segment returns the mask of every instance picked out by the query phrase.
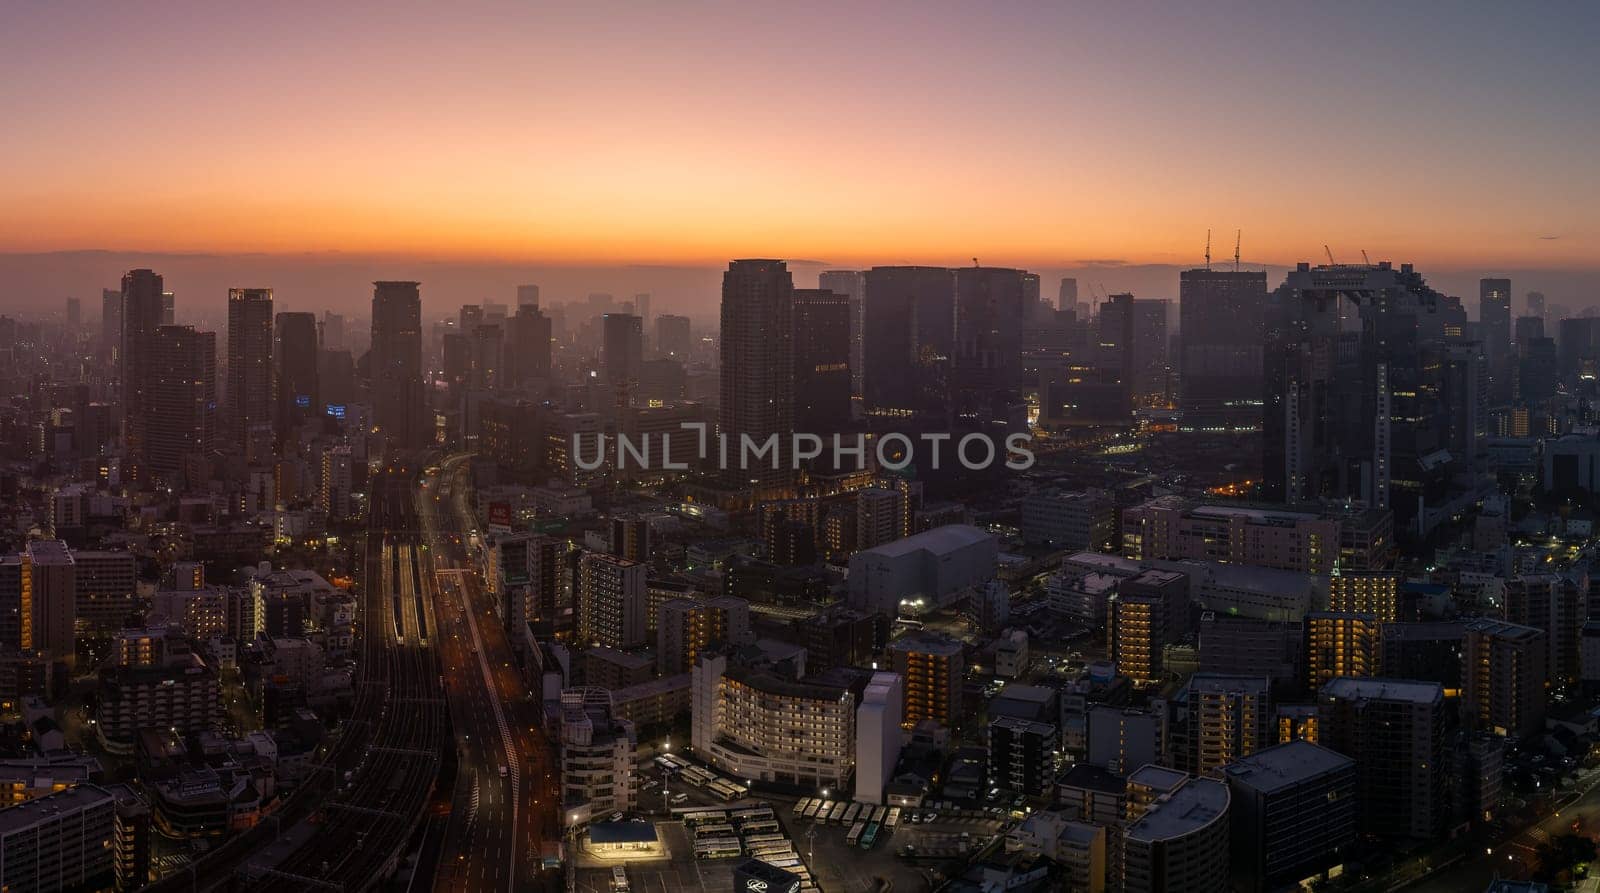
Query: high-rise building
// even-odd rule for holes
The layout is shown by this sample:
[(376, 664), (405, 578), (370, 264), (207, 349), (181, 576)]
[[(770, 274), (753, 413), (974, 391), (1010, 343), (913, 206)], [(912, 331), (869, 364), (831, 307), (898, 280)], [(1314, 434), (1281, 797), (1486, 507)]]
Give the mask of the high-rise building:
[(552, 345), (552, 320), (539, 310), (536, 299), (533, 303), (522, 303), (519, 293), (519, 305), (515, 315), (509, 319), (505, 347), (506, 386), (513, 388), (522, 387), (550, 377)]
[(1540, 291), (1530, 291), (1526, 293), (1525, 305), (1527, 314), (1531, 316), (1542, 317), (1546, 316), (1546, 297), (1544, 293)]
[(1359, 822), (1363, 832), (1380, 836), (1430, 840), (1440, 834), (1447, 818), (1448, 795), (1445, 772), (1445, 709), (1443, 688), (1438, 683), (1376, 678), (1336, 678), (1323, 685), (1318, 696), (1321, 707), (1318, 742), (1355, 760)]
[(613, 391), (617, 407), (624, 407), (631, 404), (638, 389), (643, 356), (643, 321), (640, 316), (620, 313), (608, 313), (602, 317), (603, 336), (601, 366), (604, 379)]
[(592, 643), (619, 649), (631, 648), (644, 644), (646, 613), (645, 584), (646, 566), (607, 554), (590, 552), (580, 558), (577, 614), (578, 640), (583, 643)]
[(863, 394), (864, 306), (865, 280), (861, 271), (845, 270), (836, 270), (819, 273), (819, 289), (846, 297), (849, 309), (849, 345), (848, 360), (850, 371), (852, 396), (859, 397)]
[(991, 785), (1032, 797), (1053, 794), (1056, 776), (1055, 754), (1059, 754), (1059, 729), (1054, 723), (1003, 715), (992, 720), (988, 728), (989, 746), (988, 776)]
[(851, 419), (851, 307), (847, 296), (820, 289), (795, 289), (794, 294), (794, 430), (824, 437), (845, 430)]
[(855, 783), (855, 801), (883, 805), (887, 786), (893, 777), (902, 744), (901, 713), (904, 705), (903, 680), (893, 672), (874, 672), (863, 691), (857, 717), (857, 761)]
[(1479, 309), (1479, 327), (1485, 354), (1489, 362), (1491, 378), (1490, 396), (1497, 404), (1508, 401), (1512, 395), (1511, 366), (1512, 315), (1511, 282), (1507, 278), (1482, 278), (1480, 282)]
[(976, 267), (960, 267), (955, 270), (955, 348), (950, 382), (953, 391), (989, 391), (1015, 388), (1021, 381), (1021, 341), (1026, 309), (1025, 305), (1024, 272), (1016, 269)]
[(1180, 406), (1183, 412), (1183, 428), (1205, 430), (1258, 428), (1261, 423), (1264, 314), (1268, 296), (1266, 272), (1195, 269), (1180, 272), (1179, 329), (1181, 336), (1181, 353), (1178, 365)]
[(144, 470), (148, 463), (148, 433), (151, 423), (149, 390), (151, 343), (162, 324), (163, 278), (149, 269), (135, 269), (123, 276), (120, 295), (121, 350), (119, 356), (123, 434), (130, 461), (130, 476), (137, 480), (145, 477)]
[(1078, 283), (1077, 278), (1065, 277), (1060, 280), (1057, 305), (1058, 311), (1076, 311), (1078, 300)]
[(1579, 646), (1582, 628), (1588, 619), (1589, 580), (1586, 574), (1520, 574), (1506, 580), (1502, 619), (1545, 632), (1546, 679), (1553, 683), (1567, 683), (1577, 680), (1579, 673)]
[(14, 650), (34, 652), (56, 661), (71, 663), (75, 656), (75, 628), (77, 593), (75, 568), (71, 554), (63, 542), (53, 540), (33, 540), (17, 555), (0, 558), (0, 644)]
[(1230, 865), (1236, 889), (1256, 893), (1287, 888), (1341, 863), (1356, 839), (1357, 765), (1350, 757), (1306, 741), (1292, 741), (1265, 749), (1227, 765), (1222, 776), (1229, 789)]
[[(67, 787), (6, 809), (0, 815), (0, 889), (42, 891), (108, 889), (116, 886), (117, 802), (106, 789), (89, 783)], [(128, 890), (144, 885), (142, 878)]]
[(1342, 571), (1337, 569), (1328, 577), (1330, 611), (1373, 614), (1380, 623), (1392, 623), (1399, 619), (1399, 594), (1400, 574), (1392, 571)]
[(231, 288), (228, 293), (227, 376), (226, 394), (228, 403), (226, 444), (252, 463), (268, 463), (273, 455), (273, 389), (274, 369), (273, 294), (271, 289), (249, 288)]
[(142, 405), (145, 418), (145, 453), (147, 465), (156, 475), (171, 478), (186, 470), (185, 465), (196, 459), (209, 459), (214, 449), (217, 430), (216, 417), (215, 333), (198, 332), (189, 326), (162, 326), (143, 343), (146, 392)]
[(1156, 802), (1126, 829), (1122, 846), (1121, 889), (1126, 893), (1177, 893), (1181, 891), (1220, 893), (1228, 889), (1230, 792), (1228, 786), (1210, 778), (1192, 778)]
[(323, 451), (320, 471), (318, 501), (320, 507), (329, 520), (338, 521), (350, 518), (352, 513), (353, 460), (351, 447), (345, 443)]
[(1337, 677), (1368, 677), (1378, 674), (1381, 623), (1373, 613), (1331, 612), (1309, 612), (1304, 620), (1307, 685), (1309, 690), (1316, 691), (1325, 683)]
[(1464, 722), (1481, 731), (1519, 741), (1544, 731), (1547, 636), (1543, 631), (1522, 625), (1489, 619), (1479, 619), (1467, 622), (1462, 654), (1462, 689), (1461, 714)]
[(375, 425), (393, 447), (400, 450), (419, 447), (426, 443), (431, 432), (422, 380), (421, 303), (418, 283), (410, 281), (375, 281), (371, 320), (371, 345), (369, 363)]
[(731, 664), (726, 654), (702, 654), (691, 674), (691, 725), (695, 754), (734, 778), (771, 782), (814, 790), (839, 788), (852, 776), (856, 761), (856, 698), (849, 687), (840, 684), (803, 681), (774, 671)]
[(599, 817), (615, 811), (631, 811), (635, 804), (633, 760), (637, 741), (633, 723), (616, 715), (611, 692), (600, 687), (562, 690), (560, 701), (560, 740), (562, 805), (570, 822)]
[(536, 284), (525, 284), (516, 286), (516, 303), (518, 308), (525, 307), (538, 308), (540, 303), (540, 287)]
[(318, 337), (323, 350), (346, 350), (346, 317), (342, 314), (337, 314), (330, 311), (324, 311), (323, 316), (318, 328)]
[(945, 370), (954, 352), (955, 326), (955, 276), (949, 268), (901, 266), (872, 268), (863, 274), (863, 393), (867, 408), (905, 410), (922, 408), (924, 386), (928, 384), (926, 370)]
[(1109, 605), (1109, 636), (1112, 655), (1121, 673), (1136, 681), (1154, 682), (1164, 679), (1163, 653), (1165, 646), (1180, 640), (1188, 610), (1188, 578), (1184, 574), (1167, 570), (1149, 569), (1121, 582)]
[(1268, 746), (1275, 739), (1269, 680), (1263, 677), (1231, 676), (1196, 672), (1189, 680), (1185, 705), (1185, 717), (1187, 741), (1186, 769), (1200, 775), (1208, 774)]
[(746, 644), (753, 640), (750, 624), (750, 606), (746, 600), (733, 596), (718, 596), (707, 599), (675, 599), (662, 603), (656, 613), (657, 637), (657, 665), (661, 675), (673, 675), (690, 671), (701, 653), (719, 646)]
[(670, 314), (662, 314), (656, 318), (655, 333), (655, 350), (660, 356), (687, 363), (692, 352), (693, 344), (690, 318), (686, 316)]
[(959, 641), (947, 637), (928, 634), (905, 636), (890, 645), (894, 671), (904, 682), (904, 707), (901, 718), (904, 727), (910, 729), (923, 720), (932, 720), (951, 729), (962, 722), (961, 706), (964, 665), (962, 645)]
[[(104, 350), (109, 351), (114, 360), (122, 350), (122, 292), (117, 289), (103, 289), (101, 309), (101, 344)], [(112, 368), (116, 368), (115, 362)]]
[(276, 402), (277, 428), (280, 445), (291, 442), (300, 430), (318, 432), (324, 408), (320, 390), (318, 332), (315, 315), (308, 312), (285, 312), (277, 315), (274, 345), (276, 372)]
[[(786, 490), (793, 478), (787, 441), (794, 428), (794, 302), (792, 276), (783, 261), (766, 259), (733, 260), (724, 274), (721, 309), (721, 344), (719, 434), (727, 438), (727, 460), (722, 471), (723, 482), (740, 489)], [(759, 459), (752, 454), (767, 445), (770, 438), (774, 446)], [(747, 439), (754, 445), (748, 453), (742, 446)]]
[(1447, 411), (1441, 379), (1449, 368), (1440, 359), (1465, 328), (1465, 315), (1458, 301), (1434, 291), (1408, 263), (1397, 269), (1386, 262), (1373, 265), (1298, 266), (1271, 296), (1264, 354), (1265, 380), (1263, 497), (1277, 503), (1361, 501), (1367, 508), (1394, 510), (1396, 526), (1406, 529), (1425, 522), (1429, 496), (1446, 489), (1455, 465), (1438, 461), (1442, 430), (1435, 420)]

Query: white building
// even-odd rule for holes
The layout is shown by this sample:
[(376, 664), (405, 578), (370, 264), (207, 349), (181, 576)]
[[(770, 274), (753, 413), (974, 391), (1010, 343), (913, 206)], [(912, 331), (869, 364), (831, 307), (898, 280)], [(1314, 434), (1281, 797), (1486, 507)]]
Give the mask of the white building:
[(636, 740), (633, 724), (614, 715), (611, 692), (598, 688), (574, 688), (561, 692), (560, 737), (562, 800), (568, 823), (585, 821), (592, 817), (616, 811), (629, 811), (634, 807), (633, 762)]
[(702, 655), (692, 674), (691, 707), (693, 749), (703, 760), (737, 779), (767, 781), (803, 787), (840, 789), (854, 772), (857, 741), (855, 698), (846, 687), (799, 681), (768, 670), (729, 665), (725, 654)]
[(850, 559), (848, 580), (849, 602), (852, 607), (892, 617), (898, 615), (904, 602), (907, 606), (943, 607), (962, 596), (969, 588), (981, 585), (994, 577), (999, 542), (994, 535), (970, 525), (947, 525), (929, 531), (855, 553)]
[(888, 672), (876, 672), (863, 692), (861, 705), (857, 715), (857, 731), (855, 801), (883, 805), (886, 785), (892, 778), (902, 745), (901, 717), (903, 704), (903, 683), (900, 676)]

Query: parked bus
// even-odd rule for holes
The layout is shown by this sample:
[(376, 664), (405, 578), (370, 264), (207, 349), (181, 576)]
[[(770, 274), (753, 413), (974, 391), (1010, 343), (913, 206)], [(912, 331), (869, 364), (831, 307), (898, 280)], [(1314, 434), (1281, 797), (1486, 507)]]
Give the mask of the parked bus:
[(693, 833), (696, 840), (702, 840), (736, 836), (735, 829), (729, 824), (724, 823), (712, 824), (708, 823), (696, 826)]
[(780, 828), (779, 823), (774, 819), (749, 821), (740, 826), (740, 833), (746, 836), (760, 834), (770, 834), (779, 832)]
[(812, 803), (812, 798), (803, 798), (797, 801), (793, 808), (793, 814), (797, 817), (803, 816), (804, 810)]
[(829, 816), (829, 822), (833, 824), (843, 824), (843, 819), (851, 804), (840, 802), (835, 804)]
[(729, 822), (726, 810), (705, 810), (701, 809), (683, 813), (680, 818), (686, 825), (694, 825), (706, 823), (725, 823)]
[(726, 837), (697, 841), (694, 846), (696, 859), (710, 859), (737, 858), (743, 855), (743, 850), (737, 838)]
[(885, 823), (886, 827), (892, 829), (896, 827), (899, 823), (901, 815), (901, 807), (894, 807), (889, 810)]
[(858, 844), (864, 849), (871, 849), (876, 841), (880, 825), (876, 823), (869, 823)]
[(846, 811), (843, 820), (847, 824), (853, 823), (859, 816), (862, 809), (861, 804), (852, 802)]
[(887, 816), (887, 807), (879, 806), (872, 811), (871, 821), (875, 823), (881, 824)]
[(852, 827), (845, 839), (846, 845), (853, 847), (857, 845), (866, 826), (864, 822), (857, 822)]
[(624, 866), (614, 866), (612, 874), (612, 890), (616, 893), (627, 893), (630, 889)]
[(740, 798), (742, 795), (735, 787), (724, 781), (720, 780), (714, 780), (707, 787), (707, 791), (719, 797), (725, 802), (731, 802)]
[(787, 837), (780, 833), (762, 834), (750, 835), (743, 838), (744, 845), (747, 847), (753, 847), (765, 844), (789, 844), (790, 842)]
[(809, 820), (818, 820), (822, 809), (829, 806), (828, 802), (820, 799), (812, 801), (803, 814), (803, 818)]

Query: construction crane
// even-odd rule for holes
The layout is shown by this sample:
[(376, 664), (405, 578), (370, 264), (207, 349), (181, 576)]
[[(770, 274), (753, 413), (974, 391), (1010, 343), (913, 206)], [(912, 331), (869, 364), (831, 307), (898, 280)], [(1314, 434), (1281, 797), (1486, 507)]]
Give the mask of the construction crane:
[(1205, 270), (1211, 271), (1211, 241), (1212, 231), (1208, 229), (1206, 238), (1205, 259)]
[(1331, 250), (1326, 243), (1324, 247), (1326, 255), (1331, 266), (1336, 266), (1337, 264), (1331, 252)]
[(1363, 259), (1364, 264), (1370, 266), (1371, 262), (1366, 251), (1362, 248), (1361, 252)]
[(1240, 267), (1240, 246), (1242, 235), (1242, 230), (1236, 230), (1236, 242), (1234, 258), (1234, 271), (1237, 273)]

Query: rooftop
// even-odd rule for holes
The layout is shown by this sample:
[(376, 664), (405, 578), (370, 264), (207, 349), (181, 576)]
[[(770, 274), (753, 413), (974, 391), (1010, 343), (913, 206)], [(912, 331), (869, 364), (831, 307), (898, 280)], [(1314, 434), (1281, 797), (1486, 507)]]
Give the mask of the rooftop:
[(986, 542), (999, 543), (993, 535), (977, 527), (969, 525), (954, 524), (940, 527), (865, 550), (864, 553), (890, 557), (897, 557), (920, 551), (926, 551), (938, 554), (948, 553)]
[(1431, 704), (1443, 702), (1443, 686), (1434, 682), (1378, 678), (1340, 677), (1327, 681), (1320, 690), (1321, 696), (1352, 700), (1360, 699), (1373, 700), (1402, 701), (1420, 704)]
[(44, 795), (0, 810), (0, 838), (30, 827), (39, 822), (60, 817), (64, 813), (76, 812), (96, 807), (102, 804), (114, 805), (113, 797), (96, 785), (81, 784)]
[(1121, 794), (1126, 790), (1127, 781), (1124, 777), (1094, 765), (1085, 763), (1080, 763), (1075, 765), (1059, 779), (1059, 786), (1090, 790), (1102, 793)]
[(1172, 791), (1182, 785), (1189, 777), (1185, 772), (1153, 764), (1146, 764), (1132, 772), (1128, 777), (1128, 784), (1163, 791)]
[(1226, 766), (1224, 770), (1229, 780), (1264, 793), (1271, 793), (1315, 778), (1330, 772), (1353, 768), (1355, 762), (1341, 754), (1315, 744), (1300, 740), (1295, 740), (1259, 751)]
[(1183, 837), (1199, 831), (1215, 822), (1225, 815), (1230, 801), (1230, 795), (1226, 784), (1207, 778), (1197, 778), (1189, 781), (1170, 794), (1162, 796), (1126, 833), (1126, 839), (1145, 842), (1165, 841)]

